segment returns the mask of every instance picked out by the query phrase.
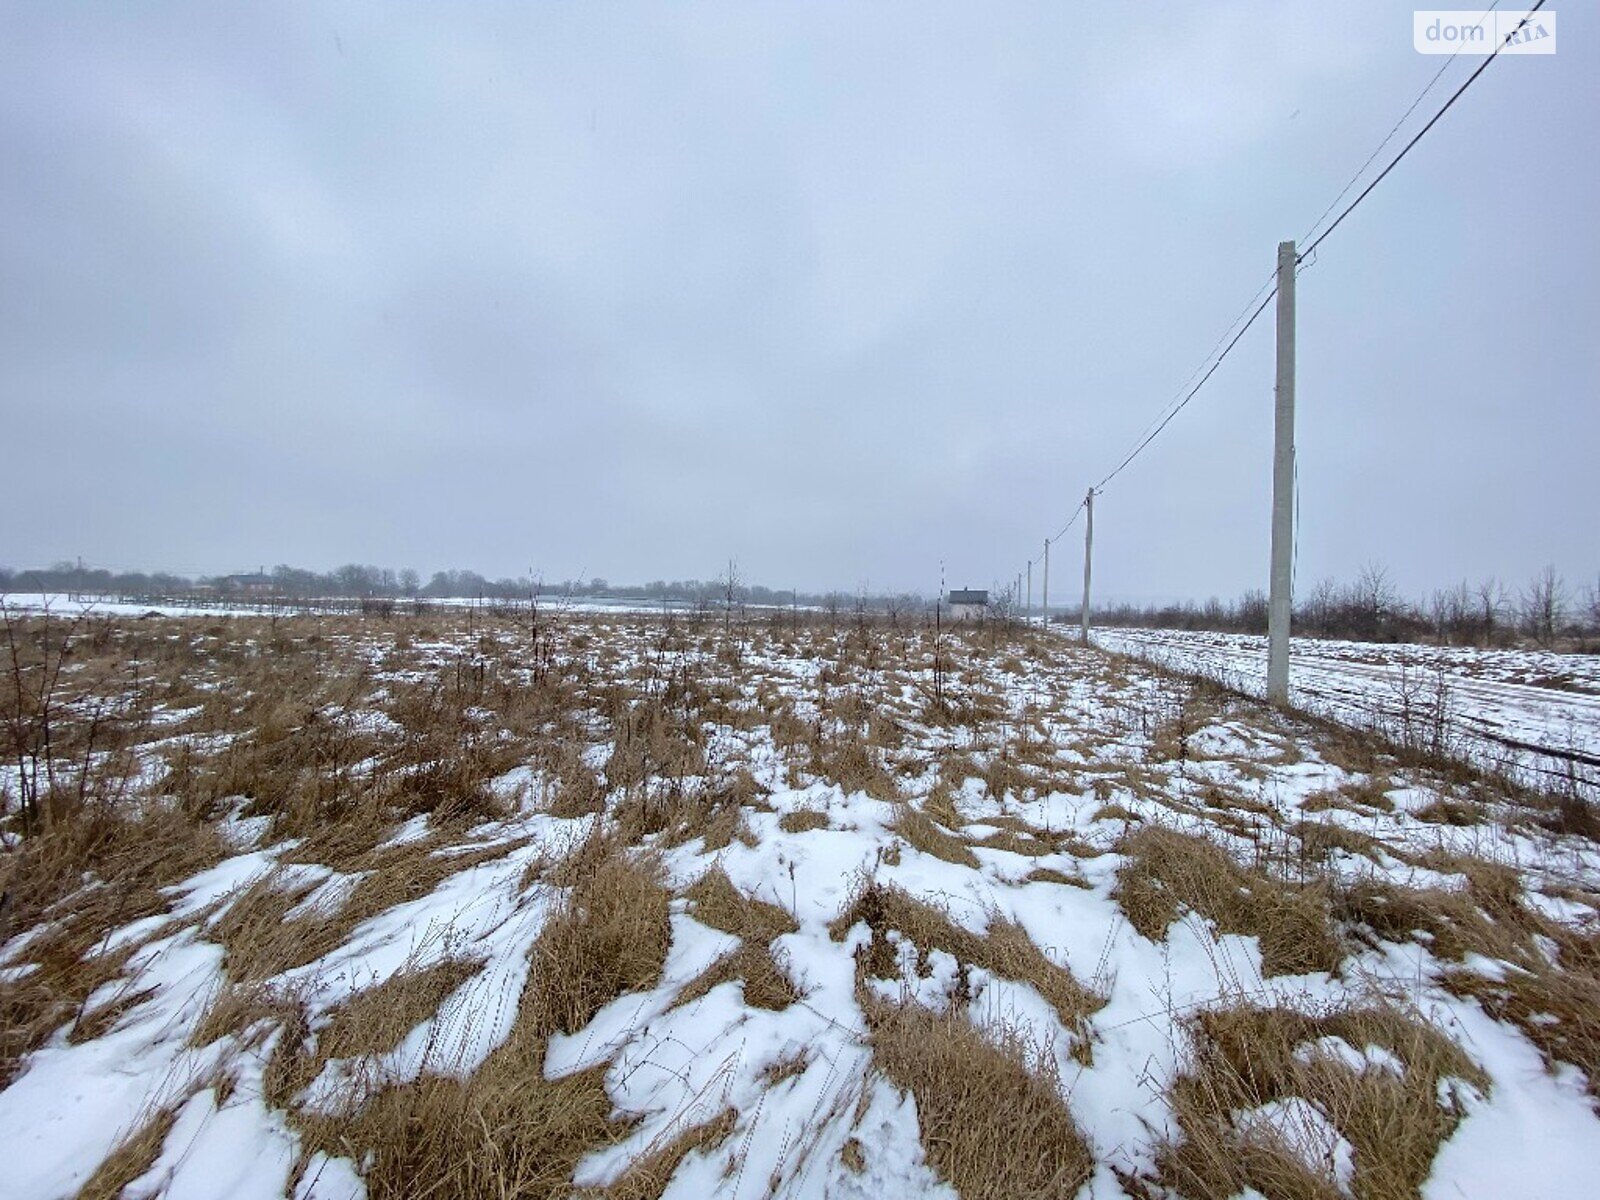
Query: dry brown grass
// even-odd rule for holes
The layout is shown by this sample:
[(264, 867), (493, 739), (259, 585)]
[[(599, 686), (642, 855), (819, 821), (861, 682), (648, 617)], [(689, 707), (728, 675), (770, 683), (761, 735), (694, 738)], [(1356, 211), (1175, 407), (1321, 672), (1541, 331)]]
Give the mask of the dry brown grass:
[(1232, 699), (1225, 691), (1202, 680), (1191, 680), (1184, 695), (1175, 701), (1151, 730), (1148, 760), (1152, 762), (1184, 762), (1196, 756), (1190, 742), (1197, 733), (1223, 716)]
[(636, 699), (620, 698), (611, 705), (615, 733), (612, 752), (603, 772), (609, 789), (636, 789), (654, 780), (679, 780), (703, 773), (705, 766), (703, 731), (699, 723), (684, 720), (664, 701), (648, 696)]
[(532, 1027), (539, 1035), (582, 1029), (601, 1007), (627, 991), (647, 989), (657, 984), (670, 942), (669, 897), (661, 882), (660, 867), (650, 858), (629, 858), (618, 854), (603, 859), (574, 885), (565, 906), (550, 918), (529, 956), (534, 964), (523, 1006), (533, 1010)]
[[(23, 1058), (68, 1021), (102, 1022), (116, 1017), (118, 1000), (96, 1014), (82, 1011), (90, 995), (119, 976), (134, 946), (106, 952), (104, 941), (119, 926), (169, 911), (170, 899), (161, 889), (215, 863), (224, 849), (215, 829), (166, 805), (157, 803), (123, 810), (97, 808), (44, 828), (4, 857), (5, 874), (0, 886), (9, 895), (10, 925), (16, 931), (43, 927), (7, 965), (32, 968), (0, 980), (0, 1088), (16, 1076)], [(122, 992), (123, 1009), (136, 989)]]
[(776, 1059), (761, 1072), (761, 1078), (766, 1087), (770, 1089), (790, 1079), (798, 1077), (809, 1067), (812, 1059), (803, 1051), (797, 1051), (792, 1054)]
[(1289, 832), (1299, 838), (1303, 854), (1313, 862), (1323, 862), (1337, 851), (1366, 857), (1378, 861), (1382, 845), (1372, 836), (1330, 820), (1314, 821), (1300, 820), (1289, 827)]
[(913, 847), (932, 856), (959, 866), (977, 868), (980, 863), (964, 840), (948, 832), (921, 810), (908, 803), (898, 804), (892, 829)]
[(125, 981), (112, 996), (91, 1008), (84, 1008), (67, 1034), (68, 1043), (77, 1044), (98, 1038), (111, 1031), (128, 1012), (155, 995), (156, 989), (152, 987), (135, 988), (130, 981)]
[[(581, 1029), (602, 1006), (628, 991), (657, 984), (669, 943), (668, 898), (653, 860), (626, 857), (613, 842), (607, 855), (593, 857), (530, 951), (530, 969), (510, 1036), (466, 1079), (427, 1075), (349, 1098), (349, 1110), (341, 1116), (295, 1113), (309, 1145), (370, 1162), (365, 1174), (369, 1196), (380, 1198), (468, 1196), (551, 1196), (568, 1194), (573, 1168), (586, 1153), (626, 1136), (630, 1122), (615, 1119), (604, 1085), (605, 1064), (550, 1081), (542, 1070), (547, 1035)], [(417, 986), (419, 1007), (439, 981)], [(293, 1029), (283, 1041), (294, 1043)]]
[[(980, 818), (1000, 831), (972, 843), (956, 785), (978, 777), (991, 799), (1094, 786), (1102, 820), (1128, 821), (1116, 896), (1137, 928), (1158, 939), (1185, 908), (1227, 931), (1259, 937), (1267, 973), (1336, 969), (1344, 956), (1337, 920), (1365, 939), (1417, 937), (1448, 962), (1479, 952), (1509, 965), (1499, 980), (1462, 967), (1441, 982), (1527, 1034), (1548, 1057), (1600, 1078), (1600, 956), (1593, 935), (1558, 926), (1524, 902), (1517, 872), (1474, 861), (1390, 853), (1468, 879), (1462, 891), (1287, 883), (1339, 851), (1379, 858), (1379, 841), (1333, 822), (1294, 824), (1235, 787), (1198, 784), (1175, 796), (1170, 770), (1128, 759), (1123, 733), (1153, 729), (1152, 762), (1194, 758), (1194, 733), (1241, 703), (1196, 691), (1156, 716), (1117, 706), (1101, 721), (1039, 695), (995, 694), (995, 671), (1017, 673), (1061, 649), (994, 631), (944, 636), (943, 702), (930, 691), (931, 633), (823, 624), (742, 628), (735, 643), (719, 629), (664, 625), (644, 638), (624, 621), (527, 632), (508, 621), (441, 614), (397, 628), (352, 618), (150, 623), (85, 642), (78, 694), (127, 687), (126, 661), (140, 663), (137, 702), (197, 710), (164, 727), (162, 805), (142, 811), (66, 800), (6, 865), (15, 930), (46, 927), (14, 960), (36, 968), (0, 981), (0, 1087), (34, 1046), (65, 1026), (74, 1042), (105, 1034), (148, 993), (124, 973), (128, 951), (97, 953), (111, 929), (166, 909), (161, 887), (214, 862), (224, 849), (210, 822), (237, 804), (304, 840), (279, 858), (364, 875), (337, 906), (285, 921), (310, 888), (277, 874), (247, 891), (209, 932), (226, 947), (228, 980), (194, 1032), (196, 1045), (246, 1033), (244, 1051), (270, 1049), (264, 1088), (316, 1148), (365, 1162), (372, 1196), (569, 1195), (578, 1158), (627, 1134), (603, 1087), (604, 1065), (554, 1082), (543, 1077), (546, 1038), (579, 1029), (618, 995), (658, 984), (669, 936), (668, 895), (648, 853), (701, 839), (709, 852), (753, 836), (744, 814), (771, 809), (730, 731), (769, 729), (795, 781), (821, 780), (895, 804), (895, 834), (879, 861), (898, 863), (902, 845), (975, 869), (975, 845), (1029, 856), (1098, 850), (1009, 816)], [(962, 964), (950, 1013), (885, 1005), (878, 988), (859, 987), (881, 1068), (916, 1097), (931, 1162), (967, 1195), (1066, 1195), (1087, 1154), (1061, 1102), (1059, 1082), (1022, 1043), (974, 1030), (963, 1011), (969, 965), (1031, 985), (1054, 1006), (1081, 1061), (1091, 1052), (1088, 1016), (1104, 1002), (995, 912), (980, 935), (896, 888), (865, 886), (833, 927), (835, 937), (860, 918), (873, 932), (857, 959), (857, 980), (897, 978), (909, 941), (923, 971), (934, 949)], [(459, 961), (401, 974), (317, 1018), (274, 978), (343, 944), (360, 921), (436, 889), (449, 875), (513, 849), (470, 845), (468, 828), (508, 807), (488, 786), (500, 772), (535, 766), (547, 810), (562, 818), (606, 814), (580, 846), (555, 848), (531, 868), (522, 886), (565, 891), (537, 944), (511, 1036), (467, 1077), (396, 1081), (357, 1071), (341, 1114), (301, 1112), (296, 1100), (329, 1059), (375, 1060), (429, 1016), (477, 965)], [(1270, 1145), (1243, 1144), (1235, 1117), (1277, 1087), (1312, 1089), (1364, 1158), (1357, 1195), (1403, 1196), (1451, 1117), (1423, 1110), (1421, 1085), (1449, 1056), (1418, 1042), (1400, 1085), (1281, 1051), (1306, 1031), (1267, 1016), (1234, 1034), (1219, 1016), (1201, 1033), (1181, 1112), (1186, 1139), (1162, 1160), (1167, 1184), (1199, 1198), (1248, 1178), (1269, 1195), (1324, 1195), (1327, 1183)], [(747, 1004), (778, 1010), (802, 999), (771, 942), (796, 927), (783, 907), (743, 895), (717, 870), (684, 893), (693, 916), (740, 939), (738, 946), (679, 991), (677, 1005), (736, 980)], [(1322, 730), (1317, 747), (1361, 777), (1303, 807), (1387, 814), (1392, 772), (1417, 766), (1361, 737)], [(732, 1113), (655, 1145), (602, 1196), (657, 1196), (685, 1157), (728, 1136)], [(1236, 863), (1217, 844), (1148, 826), (1118, 799), (1154, 815), (1170, 807), (1249, 836), (1267, 823), (1266, 868)], [(94, 1195), (111, 1195), (153, 1160), (171, 1117), (159, 1114), (97, 1173)], [(138, 722), (122, 718), (89, 798), (112, 794), (137, 766)], [(1456, 787), (1418, 817), (1457, 825), (1504, 815), (1492, 793)], [(756, 657), (780, 652), (813, 661), (817, 688), (798, 701)], [(400, 818), (429, 814), (423, 841), (379, 849)], [(778, 822), (789, 833), (828, 827), (827, 812), (801, 809)], [(1034, 865), (1025, 882), (1089, 886), (1070, 872)], [(1286, 742), (1280, 754), (1233, 765), (1252, 778), (1294, 756)], [(1417, 1124), (1390, 1148), (1378, 1146), (1379, 1119)], [(771, 1087), (806, 1069), (799, 1055), (768, 1070)], [(581, 748), (612, 742), (603, 773)], [(959, 739), (916, 726), (966, 724)], [(1063, 764), (1072, 745), (1098, 762)]]
[(790, 977), (767, 947), (747, 942), (719, 959), (686, 984), (674, 999), (674, 1007), (691, 1004), (702, 998), (714, 988), (728, 982), (740, 981), (744, 1002), (752, 1007), (779, 1012), (800, 1000), (802, 995)]
[(1600, 935), (1563, 933), (1557, 939), (1557, 961), (1529, 960), (1527, 966), (1512, 966), (1499, 981), (1466, 970), (1448, 971), (1441, 979), (1441, 984), (1456, 995), (1475, 998), (1491, 1017), (1514, 1025), (1538, 1047), (1549, 1065), (1562, 1061), (1583, 1071), (1589, 1093), (1600, 1113)]
[(1022, 800), (1032, 788), (1032, 779), (1019, 762), (1009, 743), (1000, 752), (990, 756), (981, 771), (987, 797), (1002, 802), (1008, 798)]
[(296, 880), (283, 868), (276, 869), (246, 888), (208, 933), (225, 947), (227, 976), (236, 983), (265, 979), (311, 962), (343, 944), (358, 924), (401, 904), (429, 894), (451, 876), (505, 856), (527, 844), (525, 839), (500, 842), (454, 852), (461, 843), (442, 830), (428, 837), (398, 845), (357, 851), (337, 864), (344, 873), (362, 875), (342, 903), (329, 911), (319, 907), (286, 920), (286, 915), (314, 890), (315, 885)]
[(889, 980), (900, 977), (895, 953), (886, 936), (893, 929), (916, 944), (924, 960), (929, 950), (943, 950), (963, 964), (973, 964), (1004, 978), (1031, 985), (1056, 1011), (1065, 1027), (1083, 1047), (1087, 1047), (1087, 1017), (1105, 1004), (1105, 999), (1079, 983), (1071, 971), (1049, 960), (1020, 926), (991, 912), (985, 934), (978, 935), (955, 924), (944, 911), (913, 897), (898, 887), (872, 882), (863, 887), (853, 901), (829, 927), (834, 940), (841, 940), (859, 922), (865, 922), (872, 931), (872, 941), (858, 953), (857, 972)]
[(740, 979), (746, 1004), (774, 1011), (784, 1009), (801, 998), (798, 990), (769, 948), (771, 940), (799, 928), (791, 915), (779, 906), (744, 895), (731, 882), (721, 869), (712, 869), (687, 891), (691, 915), (705, 924), (742, 939), (740, 947), (719, 959), (679, 991), (674, 1005), (692, 1004), (720, 984)]
[(848, 1139), (841, 1148), (840, 1157), (844, 1165), (853, 1173), (858, 1175), (864, 1172), (866, 1167), (865, 1153), (861, 1141), (853, 1137)]
[(1458, 827), (1466, 827), (1485, 823), (1490, 817), (1482, 806), (1447, 797), (1441, 797), (1415, 811), (1413, 815), (1419, 820)]
[(365, 1162), (366, 1194), (376, 1200), (417, 1200), (422, 1197), (521, 1196), (561, 1196), (570, 1190), (573, 1170), (584, 1154), (625, 1137), (628, 1124), (611, 1120), (603, 1066), (551, 1081), (542, 1078), (542, 1044), (516, 1037), (501, 1047), (467, 1080), (428, 1075), (408, 1084), (387, 1087), (370, 1098), (355, 1117), (337, 1123), (320, 1119), (308, 1122), (310, 1143), (334, 1153), (355, 1151)]
[(581, 1189), (575, 1194), (582, 1200), (658, 1200), (685, 1157), (694, 1152), (704, 1152), (721, 1144), (733, 1131), (738, 1116), (730, 1107), (711, 1120), (688, 1127), (665, 1142), (652, 1148), (630, 1165), (620, 1178), (607, 1187)]
[(1044, 882), (1060, 884), (1076, 887), (1082, 889), (1089, 889), (1093, 886), (1082, 876), (1069, 875), (1053, 868), (1043, 867), (1034, 867), (1025, 878), (1025, 882)]
[(394, 1049), (423, 1021), (437, 1014), (444, 1000), (483, 968), (483, 960), (452, 958), (422, 967), (405, 967), (381, 983), (358, 992), (332, 1009), (326, 1025), (317, 1033), (315, 1052), (308, 1065), (307, 1083), (330, 1060), (381, 1054)]
[(1186, 907), (1214, 923), (1220, 932), (1256, 936), (1260, 941), (1263, 971), (1269, 976), (1335, 970), (1344, 958), (1344, 947), (1330, 919), (1328, 901), (1321, 886), (1289, 884), (1241, 867), (1221, 849), (1206, 839), (1155, 826), (1146, 826), (1126, 834), (1117, 848), (1125, 857), (1113, 894), (1137, 931), (1153, 940), (1164, 940), (1168, 928)]
[(1383, 813), (1394, 812), (1395, 803), (1388, 793), (1396, 787), (1393, 781), (1385, 771), (1375, 768), (1374, 773), (1365, 775), (1338, 788), (1336, 793), (1356, 808)]
[(780, 829), (789, 833), (800, 833), (829, 827), (830, 823), (827, 814), (815, 809), (802, 808), (785, 813), (779, 820)]
[(1029, 857), (1040, 857), (1055, 853), (1056, 849), (1054, 842), (1044, 840), (1037, 836), (1013, 829), (1003, 829), (971, 844), (975, 846), (1005, 851)]
[[(1236, 1007), (1202, 1013), (1191, 1021), (1192, 1060), (1168, 1093), (1183, 1136), (1157, 1150), (1158, 1181), (1191, 1200), (1226, 1200), (1248, 1187), (1284, 1200), (1330, 1200), (1343, 1194), (1329, 1164), (1310, 1161), (1279, 1140), (1250, 1129), (1242, 1117), (1260, 1106), (1294, 1097), (1309, 1102), (1341, 1133), (1354, 1150), (1351, 1193), (1360, 1200), (1410, 1200), (1418, 1195), (1438, 1149), (1464, 1115), (1444, 1081), (1454, 1078), (1486, 1091), (1489, 1081), (1456, 1045), (1415, 1016), (1384, 1002), (1312, 1017), (1281, 1008)], [(1324, 1037), (1339, 1037), (1356, 1050), (1379, 1046), (1404, 1065), (1401, 1073), (1373, 1061), (1361, 1069), (1312, 1044)]]
[(255, 980), (224, 984), (212, 997), (189, 1037), (189, 1044), (198, 1049), (225, 1037), (252, 1034), (245, 1042), (247, 1048), (255, 1048), (275, 1029), (303, 1016), (303, 1006), (298, 991), (267, 981)]
[(892, 772), (884, 765), (881, 748), (866, 740), (864, 736), (847, 733), (835, 735), (825, 733), (810, 742), (810, 757), (805, 769), (818, 778), (836, 784), (847, 794), (864, 793), (875, 799), (892, 802), (901, 799), (900, 787)]
[(1063, 1101), (1060, 1084), (1047, 1055), (1028, 1056), (1014, 1039), (1000, 1045), (977, 1031), (961, 1013), (936, 1014), (915, 1005), (898, 1006), (868, 1000), (867, 1006), (875, 1062), (893, 1084), (915, 1096), (920, 1136), (931, 1166), (967, 1200), (1038, 1200), (1073, 1197), (1093, 1170), (1094, 1156)]
[(797, 930), (798, 926), (793, 916), (780, 906), (746, 895), (737, 888), (720, 868), (712, 868), (685, 892), (692, 915), (702, 923), (750, 942), (765, 946), (774, 938)]
[(77, 1200), (117, 1200), (128, 1184), (149, 1171), (159, 1157), (163, 1144), (175, 1121), (176, 1115), (172, 1109), (161, 1109), (143, 1120), (138, 1127), (119, 1141), (77, 1192)]
[(1467, 953), (1479, 953), (1492, 958), (1522, 960), (1525, 935), (1514, 927), (1490, 921), (1468, 892), (1431, 888), (1421, 889), (1404, 887), (1376, 879), (1354, 881), (1336, 891), (1334, 911), (1340, 920), (1379, 938), (1399, 942), (1424, 940), (1432, 953), (1443, 960), (1460, 962)]
[(635, 786), (613, 805), (610, 814), (622, 839), (633, 845), (655, 836), (662, 846), (674, 847), (699, 839), (708, 851), (723, 849), (736, 838), (749, 844), (752, 835), (744, 820), (746, 809), (766, 807), (763, 792), (746, 769), (738, 768), (708, 779), (690, 778), (660, 780)]
[(1372, 934), (1393, 941), (1421, 939), (1436, 957), (1459, 964), (1471, 953), (1502, 964), (1499, 979), (1464, 967), (1446, 970), (1439, 983), (1454, 994), (1475, 999), (1491, 1017), (1518, 1027), (1541, 1051), (1548, 1063), (1565, 1062), (1583, 1071), (1600, 1108), (1600, 936), (1591, 925), (1574, 929), (1546, 918), (1526, 903), (1520, 876), (1513, 868), (1462, 856), (1433, 854), (1420, 857), (1419, 865), (1466, 876), (1465, 890), (1411, 889), (1373, 881), (1352, 884), (1339, 896), (1343, 915)]
[(605, 790), (596, 772), (585, 763), (580, 746), (574, 742), (564, 748), (556, 765), (554, 795), (547, 806), (551, 815), (562, 818), (574, 818), (597, 812), (603, 807)]
[(966, 821), (957, 804), (954, 791), (946, 781), (942, 772), (931, 792), (922, 801), (922, 809), (925, 814), (945, 827), (954, 830), (962, 828)]

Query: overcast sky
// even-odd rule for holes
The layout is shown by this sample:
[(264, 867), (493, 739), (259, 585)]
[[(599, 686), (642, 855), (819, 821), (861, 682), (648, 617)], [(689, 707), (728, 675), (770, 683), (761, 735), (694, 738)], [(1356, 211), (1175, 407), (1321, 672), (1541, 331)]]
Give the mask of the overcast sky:
[[(79, 555), (95, 565), (205, 573), (342, 562), (632, 580), (715, 576), (733, 556), (746, 580), (778, 586), (923, 589), (1010, 579), (1173, 396), (1272, 269), (1277, 241), (1303, 235), (1444, 61), (1412, 50), (1411, 7), (1392, 3), (1022, 4), (851, 3), (221, 4), (0, 4), (0, 413), (8, 449), (0, 481), (0, 564), (30, 566)], [(1600, 572), (1600, 181), (1596, 23), (1588, 6), (1559, 5), (1559, 53), (1499, 60), (1324, 246), (1299, 281), (1299, 585), (1381, 561), (1408, 592), (1492, 573), (1518, 582), (1550, 561), (1576, 583)], [(1273, 372), (1270, 309), (1199, 396), (1097, 502), (1096, 578), (1112, 596), (1231, 595), (1266, 582)], [(1382, 163), (1479, 61), (1459, 58), (1385, 153)], [(1060, 596), (1079, 572), (1076, 529), (1056, 558)]]

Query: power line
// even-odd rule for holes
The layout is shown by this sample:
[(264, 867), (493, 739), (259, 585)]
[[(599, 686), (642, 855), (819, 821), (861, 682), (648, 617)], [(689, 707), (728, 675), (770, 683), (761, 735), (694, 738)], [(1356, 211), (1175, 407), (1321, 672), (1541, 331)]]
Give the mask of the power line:
[[(1186, 392), (1180, 387), (1181, 399), (1171, 402), (1147, 425), (1132, 450), (1090, 492), (1099, 493), (1138, 457), (1142, 452), (1195, 397), (1277, 295), (1274, 273), (1224, 332), (1201, 363), (1211, 363)], [(1327, 227), (1295, 258), (1297, 269), (1316, 253), (1317, 248), (1371, 193), (1435, 125), (1544, 5), (1547, 0), (1538, 0), (1518, 24), (1386, 166)], [(1458, 52), (1447, 59), (1371, 153), (1300, 240), (1308, 240), (1399, 131), (1458, 56)], [(1067, 533), (1088, 504), (1086, 496), (1060, 531), (1046, 542), (1054, 543)], [(1298, 526), (1298, 481), (1296, 469), (1294, 501), (1295, 521)], [(1241, 327), (1238, 320), (1256, 304)], [(1500, 0), (1493, 0), (1488, 12), (1493, 12)], [(1216, 348), (1227, 342), (1219, 355)]]
[(1067, 522), (1059, 532), (1047, 540), (1053, 543), (1059, 541), (1068, 531), (1076, 521), (1078, 516), (1083, 512), (1086, 505), (1086, 501), (1080, 501), (1079, 505), (1074, 511), (1072, 515)]
[(1094, 491), (1099, 492), (1134, 460), (1187, 405), (1201, 389), (1263, 312), (1278, 291), (1275, 285), (1269, 294), (1260, 304), (1190, 391), (1166, 416), (1118, 465), (1094, 487)]
[(1484, 72), (1510, 42), (1527, 24), (1534, 14), (1544, 6), (1547, 0), (1537, 0), (1515, 29), (1502, 40), (1478, 68), (1467, 78), (1438, 111), (1356, 198), (1298, 257), (1297, 262), (1312, 253), (1359, 205), (1433, 127), (1464, 93)]
[[(1376, 187), (1427, 133), (1482, 73), (1510, 41), (1545, 4), (1547, 0), (1538, 0), (1518, 25), (1450, 97), (1440, 109), (1385, 167), (1316, 239), (1296, 256), (1298, 265), (1314, 254), (1317, 248)], [(1194, 385), (1175, 406), (1170, 406), (1154, 428), (1143, 435), (1134, 448), (1093, 490), (1099, 491), (1127, 467), (1195, 396), (1271, 301), (1277, 290), (1274, 284), (1270, 292), (1228, 342), (1226, 347)], [(1311, 235), (1392, 139), (1457, 56), (1451, 55), (1360, 168), (1311, 227), (1306, 236)]]
[[(1445, 61), (1389, 131), (1301, 238), (1301, 242), (1308, 242), (1330, 213), (1335, 209), (1382, 151), (1387, 146), (1416, 109), (1437, 84), (1440, 79), (1460, 55), (1460, 50), (1448, 55)], [(1485, 12), (1492, 12), (1497, 8), (1499, 0), (1494, 0)]]
[(1266, 290), (1274, 285), (1276, 274), (1271, 272), (1256, 293), (1241, 309), (1227, 326), (1174, 395), (1141, 431), (1138, 437), (1142, 439), (1172, 408), (1184, 395), (1185, 391), (1200, 373), (1238, 325), (1259, 301)]

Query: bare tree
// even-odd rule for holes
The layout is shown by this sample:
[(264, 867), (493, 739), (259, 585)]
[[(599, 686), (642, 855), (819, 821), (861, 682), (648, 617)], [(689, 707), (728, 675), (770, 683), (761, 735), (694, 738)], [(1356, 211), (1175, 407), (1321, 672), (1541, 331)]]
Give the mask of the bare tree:
[(1543, 647), (1553, 643), (1564, 617), (1568, 601), (1566, 585), (1552, 564), (1532, 578), (1521, 594), (1520, 611), (1525, 631)]
[(889, 594), (885, 599), (885, 612), (891, 627), (897, 627), (902, 612), (907, 598), (904, 594)]
[(1016, 611), (1016, 587), (1014, 583), (991, 591), (989, 601), (989, 613), (994, 619), (1003, 624), (1011, 620)]
[(1467, 630), (1472, 600), (1467, 584), (1463, 582), (1448, 588), (1434, 590), (1428, 604), (1428, 616), (1434, 635), (1441, 644), (1450, 644)]
[(1241, 597), (1236, 608), (1236, 618), (1242, 630), (1253, 633), (1266, 633), (1268, 623), (1268, 595), (1259, 589), (1251, 589)]
[(1398, 603), (1398, 595), (1385, 567), (1375, 562), (1369, 562), (1362, 567), (1352, 590), (1352, 606), (1362, 634), (1373, 639), (1379, 637)]
[(731, 627), (732, 615), (736, 604), (742, 596), (742, 583), (736, 559), (730, 557), (725, 575), (718, 581), (723, 595), (724, 626), (726, 631)]
[(1303, 604), (1301, 620), (1316, 634), (1326, 637), (1333, 631), (1339, 600), (1339, 586), (1332, 578), (1324, 577), (1315, 584)]
[(1479, 583), (1474, 592), (1477, 618), (1484, 646), (1488, 647), (1493, 644), (1507, 600), (1506, 588), (1500, 581), (1491, 577)]

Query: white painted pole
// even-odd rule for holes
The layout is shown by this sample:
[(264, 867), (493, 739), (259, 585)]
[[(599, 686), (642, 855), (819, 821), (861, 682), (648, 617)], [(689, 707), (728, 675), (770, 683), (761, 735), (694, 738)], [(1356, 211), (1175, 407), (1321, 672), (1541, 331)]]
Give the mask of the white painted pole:
[(1081, 619), (1081, 640), (1086, 646), (1089, 642), (1090, 630), (1093, 524), (1093, 503), (1094, 491), (1091, 487), (1086, 494), (1086, 522)]
[(1049, 618), (1049, 568), (1050, 542), (1048, 538), (1044, 540), (1043, 557), (1043, 570), (1041, 608), (1042, 624), (1048, 630)]
[(1294, 241), (1279, 242), (1277, 264), (1277, 313), (1275, 415), (1270, 584), (1268, 619), (1269, 654), (1266, 695), (1271, 703), (1288, 703), (1293, 537), (1295, 345), (1295, 276), (1297, 257)]

